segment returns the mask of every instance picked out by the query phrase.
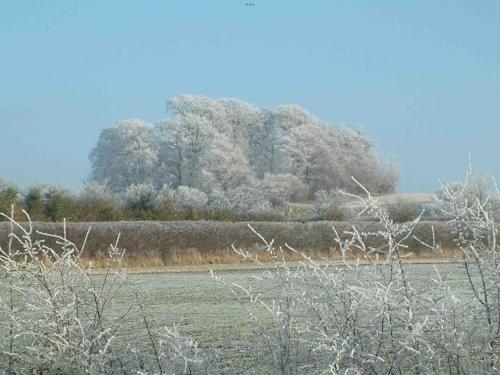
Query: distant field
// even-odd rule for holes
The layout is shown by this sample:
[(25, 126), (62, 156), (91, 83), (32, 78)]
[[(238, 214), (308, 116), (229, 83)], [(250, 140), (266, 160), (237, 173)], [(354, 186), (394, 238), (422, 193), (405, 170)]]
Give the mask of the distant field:
[[(378, 202), (382, 205), (409, 204), (422, 205), (428, 203), (433, 202), (433, 194), (427, 193), (394, 193), (392, 194), (386, 194), (374, 195)], [(289, 215), (291, 221), (305, 221), (313, 219), (315, 215), (314, 212), (314, 202), (306, 202), (302, 203), (291, 203)], [(343, 207), (354, 212), (363, 205), (360, 201), (346, 195)]]
[[(226, 368), (240, 369), (250, 366), (254, 367), (251, 373), (259, 373), (255, 364), (265, 366), (259, 358), (252, 357), (246, 349), (252, 345), (252, 341), (260, 338), (253, 336), (253, 325), (244, 307), (253, 308), (248, 302), (243, 305), (226, 289), (211, 278), (208, 272), (184, 272), (175, 273), (131, 274), (131, 279), (136, 285), (144, 302), (146, 311), (153, 322), (155, 332), (160, 332), (164, 325), (178, 324), (182, 332), (195, 338), (203, 349), (216, 348)], [(445, 280), (453, 281), (452, 286), (458, 290), (466, 280), (456, 264), (413, 264), (408, 267), (408, 274), (411, 282), (416, 288), (428, 286), (435, 274), (434, 265), (438, 268)], [(253, 284), (255, 291), (261, 291), (267, 300), (272, 299), (276, 292), (275, 285), (253, 278), (255, 271), (242, 270), (233, 272), (223, 271), (217, 272), (226, 279), (245, 285)], [(131, 336), (118, 338), (124, 342), (137, 338), (142, 342), (147, 343), (146, 335), (136, 312), (131, 312), (127, 319), (125, 331)], [(122, 311), (130, 304), (131, 292), (127, 290), (121, 290), (114, 306), (117, 312)], [(263, 311), (253, 310), (265, 321), (270, 319)]]

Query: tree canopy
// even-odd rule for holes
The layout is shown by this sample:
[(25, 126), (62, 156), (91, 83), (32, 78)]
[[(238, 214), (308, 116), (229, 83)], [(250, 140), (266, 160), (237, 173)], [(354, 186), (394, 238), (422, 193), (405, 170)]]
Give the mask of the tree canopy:
[(281, 200), (306, 199), (314, 196), (315, 191), (341, 188), (350, 191), (356, 191), (357, 185), (351, 180), (352, 175), (370, 191), (383, 193), (393, 191), (398, 181), (398, 172), (380, 158), (373, 140), (359, 130), (329, 124), (296, 105), (285, 105), (272, 110), (262, 109), (238, 99), (213, 99), (205, 96), (179, 95), (168, 101), (167, 108), (171, 117), (154, 125), (135, 119), (118, 122), (115, 126), (103, 130), (90, 156), (92, 167), (91, 180), (107, 185), (111, 192), (124, 194), (131, 185), (149, 184), (159, 191), (166, 185), (174, 189), (183, 186), (198, 190), (206, 194), (209, 200), (226, 200), (258, 190), (260, 195), (266, 195), (271, 203)]

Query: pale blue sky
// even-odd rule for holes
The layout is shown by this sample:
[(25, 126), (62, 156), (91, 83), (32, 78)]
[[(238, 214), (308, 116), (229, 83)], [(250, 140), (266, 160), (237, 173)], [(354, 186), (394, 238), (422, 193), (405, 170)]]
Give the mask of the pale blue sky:
[(102, 130), (118, 120), (135, 117), (154, 122), (166, 117), (165, 101), (179, 93), (201, 94), (216, 97), (237, 97), (267, 108), (290, 103), (298, 104), (331, 123), (360, 123), (365, 132), (377, 140), (380, 150), (397, 161), (402, 171), (401, 191), (434, 191), (438, 177), (452, 181), (462, 178), (469, 151), (477, 168), (500, 175), (500, 0), (464, 1), (433, 0), (363, 1), (298, 1), (254, 0), (255, 7), (245, 6), (246, 0), (78, 1), (46, 1), (0, 0), (0, 176), (23, 186), (36, 182), (57, 182), (77, 188), (89, 172), (88, 154)]

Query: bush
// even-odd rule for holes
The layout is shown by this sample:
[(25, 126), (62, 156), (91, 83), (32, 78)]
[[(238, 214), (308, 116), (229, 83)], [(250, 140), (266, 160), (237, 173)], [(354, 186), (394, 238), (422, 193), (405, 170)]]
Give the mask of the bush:
[(394, 222), (401, 223), (408, 222), (413, 220), (425, 212), (423, 204), (413, 202), (405, 201), (399, 198), (395, 203), (391, 203), (386, 206), (387, 211), (389, 216)]
[(85, 184), (77, 200), (77, 204), (76, 213), (79, 221), (117, 221), (125, 218), (125, 214), (121, 208), (119, 203), (112, 194), (108, 191), (106, 186), (91, 182), (92, 183)]
[(317, 220), (340, 221), (346, 220), (348, 213), (347, 209), (344, 207), (345, 201), (344, 197), (340, 191), (332, 191), (328, 192), (324, 190), (320, 190), (315, 193), (314, 208), (314, 215)]
[(484, 205), (484, 208), (494, 215), (500, 211), (500, 194), (494, 176), (487, 174), (478, 172), (470, 166), (464, 181), (457, 182), (447, 185), (442, 185), (442, 188), (436, 194), (438, 200), (446, 202), (449, 201), (450, 197), (459, 195), (468, 202), (468, 206), (472, 206), (475, 205), (477, 200)]
[(155, 204), (156, 192), (153, 185), (144, 183), (146, 184), (142, 184), (130, 185), (126, 190), (123, 197), (124, 210), (132, 217), (138, 219), (153, 219), (153, 212)]
[(164, 185), (158, 193), (155, 198), (154, 203), (154, 216), (156, 220), (179, 220), (182, 218), (182, 214), (177, 207), (176, 194), (175, 190), (168, 185)]
[(53, 221), (61, 221), (64, 219), (77, 219), (77, 208), (75, 204), (76, 200), (69, 190), (57, 186), (47, 187), (44, 196), (44, 216)]
[[(0, 212), (11, 212), (11, 207), (16, 205), (21, 195), (17, 187), (6, 183), (0, 180)], [(0, 217), (0, 222), (2, 219)]]
[(206, 208), (208, 201), (207, 195), (203, 192), (197, 189), (186, 186), (179, 186), (176, 191), (176, 198), (177, 204), (180, 210), (184, 213), (184, 217), (188, 220), (198, 220), (200, 212)]
[(44, 188), (41, 186), (31, 186), (28, 190), (24, 197), (24, 205), (26, 209), (32, 220), (38, 221), (42, 221), (47, 219), (45, 215), (45, 197)]
[(273, 208), (277, 208), (285, 206), (290, 202), (294, 202), (305, 199), (308, 194), (308, 189), (301, 179), (290, 174), (265, 174), (262, 180), (258, 181), (256, 188), (263, 192), (264, 196), (270, 203)]

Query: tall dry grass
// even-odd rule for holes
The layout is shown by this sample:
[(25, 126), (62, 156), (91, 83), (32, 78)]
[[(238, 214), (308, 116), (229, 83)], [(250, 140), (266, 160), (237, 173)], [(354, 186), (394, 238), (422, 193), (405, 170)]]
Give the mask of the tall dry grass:
[[(114, 222), (66, 223), (66, 234), (71, 241), (81, 245), (90, 227), (90, 233), (82, 258), (93, 263), (97, 268), (101, 264), (108, 247), (120, 233), (120, 247), (127, 249), (124, 262), (127, 267), (154, 267), (187, 265), (236, 263), (240, 261), (231, 249), (231, 245), (236, 244), (247, 251), (259, 251), (262, 246), (248, 228), (246, 223), (235, 223), (200, 221), (195, 222), (184, 221), (180, 222)], [(384, 240), (367, 234), (375, 233), (381, 229), (380, 224), (372, 222), (310, 222), (306, 223), (292, 222), (252, 222), (252, 226), (265, 237), (274, 239), (277, 246), (287, 244), (294, 248), (298, 248), (317, 259), (327, 256), (334, 257), (339, 255), (332, 226), (335, 225), (340, 234), (348, 230), (354, 225), (362, 232), (366, 233), (368, 245), (379, 246)], [(443, 222), (420, 222), (415, 229), (415, 235), (427, 242), (432, 240), (432, 226), (435, 233), (437, 242), (443, 249), (452, 252), (456, 245), (453, 239), (452, 225)], [(418, 240), (409, 239), (409, 250), (407, 255), (414, 258), (434, 257)], [(60, 223), (34, 222), (33, 227), (37, 231), (62, 235), (64, 226)], [(0, 223), (0, 246), (6, 246), (9, 223)], [(295, 255), (289, 254), (292, 260)]]

